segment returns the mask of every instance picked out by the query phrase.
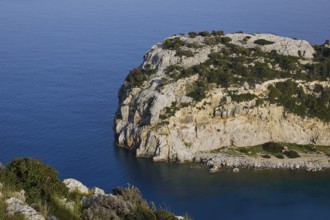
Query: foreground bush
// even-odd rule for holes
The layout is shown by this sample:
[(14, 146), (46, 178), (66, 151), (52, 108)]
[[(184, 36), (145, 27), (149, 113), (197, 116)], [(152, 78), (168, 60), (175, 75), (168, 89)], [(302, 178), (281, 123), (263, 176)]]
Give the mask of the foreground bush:
[(64, 183), (58, 179), (58, 172), (54, 169), (38, 160), (27, 158), (19, 158), (14, 160), (4, 168), (0, 170), (0, 183), (4, 183), (0, 187), (0, 202), (0, 219), (11, 219), (16, 220), (21, 219), (25, 219), (23, 215), (16, 214), (10, 217), (6, 212), (6, 206), (4, 202), (10, 193), (16, 193), (13, 191), (18, 191), (25, 190), (25, 194), (27, 198), (26, 203), (32, 207), (38, 212), (45, 217), (56, 216), (56, 219), (65, 219), (76, 220), (80, 219), (93, 220), (107, 220), (120, 219), (143, 220), (168, 220), (177, 219), (173, 214), (161, 209), (158, 211), (154, 205), (149, 205), (142, 195), (138, 188), (130, 186), (126, 188), (117, 188), (113, 189), (113, 194), (101, 195), (103, 194), (82, 194), (78, 192), (69, 192)]
[(27, 158), (19, 158), (14, 160), (5, 167), (0, 176), (1, 182), (17, 191), (24, 189), (26, 192), (27, 200), (31, 202), (35, 202), (41, 200), (51, 201), (50, 200), (52, 196), (63, 196), (67, 195), (68, 191), (65, 185), (59, 180), (58, 176), (58, 172), (54, 169), (38, 160)]

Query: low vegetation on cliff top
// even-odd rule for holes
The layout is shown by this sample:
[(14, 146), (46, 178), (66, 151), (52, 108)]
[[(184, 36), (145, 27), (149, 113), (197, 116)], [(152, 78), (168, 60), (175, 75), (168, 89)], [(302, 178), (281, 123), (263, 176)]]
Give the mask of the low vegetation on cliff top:
[[(318, 84), (305, 90), (296, 83), (297, 80), (310, 82), (311, 81), (330, 81), (330, 49), (327, 43), (314, 46), (316, 53), (312, 62), (300, 62), (305, 60), (302, 56), (298, 57), (281, 55), (275, 51), (267, 52), (262, 52), (258, 46), (254, 48), (247, 48), (231, 43), (231, 38), (225, 36), (223, 31), (219, 31), (205, 32), (191, 32), (187, 35), (191, 38), (199, 36), (204, 37), (204, 45), (194, 44), (184, 40), (179, 36), (168, 39), (163, 42), (163, 49), (176, 51), (176, 56), (183, 57), (190, 57), (195, 55), (190, 49), (196, 49), (207, 46), (223, 45), (222, 49), (217, 52), (211, 52), (206, 61), (188, 68), (184, 68), (178, 64), (168, 66), (165, 72), (167, 77), (163, 79), (163, 85), (177, 80), (195, 75), (198, 75), (198, 80), (187, 89), (187, 95), (196, 101), (200, 101), (206, 97), (208, 91), (215, 85), (222, 88), (237, 87), (242, 87), (244, 83), (251, 86), (259, 84), (269, 80), (278, 79), (288, 79), (288, 82), (280, 82), (270, 86), (268, 96), (260, 98), (255, 96), (258, 104), (268, 102), (283, 106), (286, 110), (301, 116), (315, 117), (328, 122), (330, 121), (330, 89)], [(128, 76), (126, 80), (132, 87), (140, 87), (149, 77), (156, 70), (144, 69), (133, 69)], [(260, 39), (253, 42), (261, 46), (275, 43), (264, 39)], [(242, 97), (232, 94), (233, 98), (238, 100), (247, 97)], [(246, 41), (250, 38), (248, 36), (242, 41)]]
[[(153, 203), (148, 204), (143, 198), (139, 190), (135, 187), (121, 188), (117, 188), (112, 191), (114, 196), (100, 195), (93, 197), (92, 192), (85, 194), (76, 191), (71, 193), (63, 182), (58, 177), (58, 172), (54, 169), (38, 160), (27, 158), (19, 158), (14, 160), (6, 166), (0, 169), (0, 219), (7, 219), (11, 220), (26, 219), (18, 213), (7, 214), (7, 210), (6, 199), (19, 196), (19, 199), (28, 204), (45, 217), (55, 216), (59, 219), (68, 219), (72, 220), (76, 219), (97, 220), (119, 219), (136, 220), (174, 220), (178, 218), (169, 211), (162, 209), (157, 209)], [(88, 199), (89, 197), (91, 202), (89, 206), (83, 205), (82, 199)], [(24, 189), (25, 193), (18, 193)]]

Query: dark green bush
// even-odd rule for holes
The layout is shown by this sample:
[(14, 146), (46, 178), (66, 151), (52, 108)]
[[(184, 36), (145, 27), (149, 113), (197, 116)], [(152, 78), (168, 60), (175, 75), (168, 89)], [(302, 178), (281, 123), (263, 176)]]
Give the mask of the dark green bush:
[(143, 72), (144, 71), (137, 68), (132, 69), (126, 78), (126, 80), (133, 88), (135, 87), (139, 87), (143, 85), (143, 82), (147, 80), (148, 79), (147, 75)]
[(299, 155), (298, 152), (291, 150), (289, 151), (284, 152), (285, 155), (289, 158), (297, 158), (301, 156)]
[(163, 43), (163, 49), (174, 50), (176, 50), (181, 47), (185, 45), (185, 42), (180, 39), (179, 37), (174, 37), (176, 38), (166, 39)]
[(259, 40), (255, 40), (254, 43), (260, 45), (267, 45), (274, 44), (274, 42), (263, 39), (257, 39)]
[(175, 56), (184, 57), (182, 56), (189, 57), (193, 57), (194, 55), (194, 53), (190, 50), (177, 49), (176, 52)]
[(200, 100), (204, 99), (206, 91), (207, 91), (207, 87), (205, 83), (206, 82), (200, 81), (199, 81), (193, 85), (191, 91), (187, 94), (188, 96), (193, 98), (196, 101), (202, 101)]
[(240, 147), (239, 150), (239, 152), (246, 154), (248, 153), (248, 149), (245, 147)]
[(201, 31), (203, 32), (200, 32), (197, 34), (203, 37), (207, 37), (211, 35), (210, 34), (208, 31)]
[(238, 94), (240, 95), (233, 94), (231, 95), (232, 101), (238, 102), (249, 101), (253, 100), (253, 99), (257, 98), (257, 96), (253, 94), (249, 93), (244, 93), (246, 94)]
[(195, 32), (189, 32), (188, 35), (190, 38), (195, 38), (197, 35), (197, 33)]
[(220, 42), (218, 42), (216, 37), (206, 37), (205, 39), (204, 37), (204, 42), (206, 45), (213, 46), (219, 43)]
[(52, 196), (63, 196), (67, 195), (68, 191), (65, 185), (59, 180), (58, 176), (58, 172), (54, 169), (38, 160), (27, 158), (18, 158), (9, 163), (1, 173), (1, 182), (5, 182), (5, 185), (13, 187), (16, 190), (20, 190), (24, 189), (26, 191), (26, 195), (29, 202), (34, 202), (42, 200), (50, 201)]
[(245, 42), (246, 43), (251, 37), (252, 36), (247, 36), (243, 38), (243, 42)]
[(225, 35), (224, 31), (222, 30), (218, 31), (212, 31), (211, 35), (212, 34), (214, 36), (221, 36)]
[(281, 154), (276, 154), (276, 158), (280, 159), (284, 159), (284, 156)]
[(229, 37), (221, 37), (221, 43), (226, 44), (230, 42), (231, 42), (232, 39)]
[(283, 148), (280, 144), (273, 142), (270, 142), (263, 144), (262, 147), (264, 150), (272, 153), (279, 153), (281, 152)]

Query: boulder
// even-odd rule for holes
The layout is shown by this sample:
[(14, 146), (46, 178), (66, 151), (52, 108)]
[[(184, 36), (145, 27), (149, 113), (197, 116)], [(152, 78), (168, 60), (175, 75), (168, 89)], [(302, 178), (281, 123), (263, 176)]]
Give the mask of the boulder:
[(6, 207), (7, 205), (6, 212), (9, 215), (19, 214), (23, 215), (26, 219), (31, 220), (45, 220), (45, 218), (36, 211), (36, 210), (29, 206), (24, 202), (14, 197), (5, 200)]
[(239, 168), (234, 168), (233, 171), (235, 173), (239, 173), (240, 169), (239, 171)]
[(71, 178), (69, 179), (67, 179), (63, 180), (63, 182), (69, 190), (69, 192), (71, 192), (78, 191), (78, 192), (83, 194), (87, 194), (89, 193), (89, 189), (79, 181)]
[(105, 195), (105, 191), (104, 190), (97, 187), (96, 187), (92, 188), (92, 190), (93, 194), (98, 195)]

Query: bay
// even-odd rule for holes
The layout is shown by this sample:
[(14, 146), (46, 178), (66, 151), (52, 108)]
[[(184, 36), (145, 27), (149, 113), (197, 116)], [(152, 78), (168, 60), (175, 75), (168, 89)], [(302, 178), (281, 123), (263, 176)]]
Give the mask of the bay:
[(131, 184), (139, 187), (146, 198), (155, 201), (157, 205), (168, 208), (179, 214), (187, 212), (195, 219), (327, 219), (330, 202), (330, 176), (328, 172), (314, 173), (283, 171), (262, 171), (244, 170), (237, 175), (228, 170), (211, 175), (204, 166), (193, 164), (183, 165), (160, 163), (154, 163), (146, 159), (136, 159), (132, 153), (114, 146), (113, 119), (118, 103), (117, 93), (129, 70), (142, 62), (143, 56), (154, 44), (173, 34), (184, 33), (191, 31), (214, 30), (235, 31), (270, 33), (307, 40), (318, 45), (330, 38), (330, 3), (326, 0), (302, 0), (298, 2), (291, 0), (234, 0), (230, 1), (218, 0), (120, 0), (56, 0), (0, 0), (0, 161), (6, 163), (16, 157), (27, 156), (40, 159), (59, 170), (61, 179), (71, 177), (80, 180), (90, 187), (97, 186), (110, 191), (113, 187)]

